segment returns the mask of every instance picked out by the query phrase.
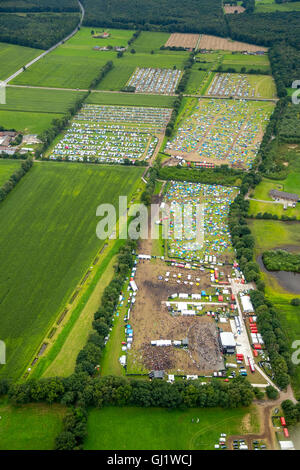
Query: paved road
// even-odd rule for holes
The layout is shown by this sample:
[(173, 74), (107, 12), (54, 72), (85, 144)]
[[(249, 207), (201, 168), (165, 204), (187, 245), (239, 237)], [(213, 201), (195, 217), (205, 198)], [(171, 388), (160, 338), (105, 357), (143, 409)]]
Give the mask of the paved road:
[[(68, 36), (63, 39), (46, 51), (45, 51), (37, 57), (25, 65), (26, 70), (28, 68), (35, 63), (62, 44), (68, 40), (77, 33), (78, 30), (81, 26), (84, 17), (85, 11), (82, 5), (79, 0), (77, 0), (79, 5), (81, 14), (79, 22), (77, 26)], [(7, 84), (17, 76), (23, 72), (24, 71), (23, 67), (17, 71), (12, 75), (5, 80), (3, 81), (6, 85)]]

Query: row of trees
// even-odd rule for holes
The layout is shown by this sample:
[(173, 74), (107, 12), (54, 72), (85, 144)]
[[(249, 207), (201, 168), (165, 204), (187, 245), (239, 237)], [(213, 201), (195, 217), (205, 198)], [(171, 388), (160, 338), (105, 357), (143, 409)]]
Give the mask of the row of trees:
[(185, 61), (184, 68), (184, 72), (179, 83), (177, 87), (176, 92), (178, 94), (184, 93), (187, 84), (191, 74), (192, 67), (194, 63), (194, 52), (190, 53), (189, 58)]
[(89, 87), (90, 91), (92, 89), (95, 89), (103, 79), (113, 67), (114, 66), (112, 61), (108, 61), (101, 69), (99, 73), (92, 81)]
[(29, 171), (33, 164), (32, 158), (28, 157), (26, 160), (21, 163), (20, 168), (17, 169), (11, 176), (8, 181), (5, 182), (0, 189), (0, 201), (3, 201), (12, 190), (28, 171)]
[(281, 271), (300, 272), (300, 255), (295, 253), (290, 253), (284, 250), (270, 250), (264, 252), (262, 256), (263, 261), (266, 268), (270, 271)]
[(198, 183), (217, 184), (221, 184), (227, 186), (239, 185), (241, 181), (242, 171), (230, 168), (226, 165), (222, 165), (212, 169), (198, 168), (200, 169), (192, 168), (189, 169), (180, 167), (164, 167), (160, 168), (159, 173), (159, 178), (165, 180), (188, 181)]
[(172, 135), (177, 117), (178, 116), (182, 101), (183, 97), (182, 94), (179, 94), (177, 98), (174, 101), (173, 105), (173, 109), (171, 117), (166, 128), (165, 135), (169, 137), (170, 136)]

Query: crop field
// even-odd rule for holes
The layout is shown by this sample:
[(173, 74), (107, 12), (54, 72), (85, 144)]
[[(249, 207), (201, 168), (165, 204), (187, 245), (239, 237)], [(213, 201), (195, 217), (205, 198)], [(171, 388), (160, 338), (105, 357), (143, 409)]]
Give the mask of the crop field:
[(84, 95), (84, 93), (72, 91), (41, 89), (37, 88), (7, 87), (6, 92), (6, 105), (1, 105), (1, 110), (19, 111), (39, 113), (66, 113), (73, 104)]
[(66, 411), (64, 407), (59, 405), (31, 404), (24, 406), (13, 407), (3, 400), (0, 403), (1, 424), (0, 429), (0, 450), (50, 450), (54, 449), (54, 444), (56, 436), (61, 432), (63, 426), (62, 421)]
[(20, 167), (20, 162), (12, 160), (6, 160), (0, 159), (0, 187), (7, 181), (13, 173), (15, 171)]
[(261, 1), (256, 1), (255, 9), (255, 13), (269, 13), (277, 11), (281, 12), (292, 11), (300, 11), (300, 3), (299, 1), (293, 2), (286, 2), (278, 4), (279, 3), (271, 2), (265, 2), (265, 0)]
[(161, 134), (169, 120), (172, 111), (166, 108), (103, 106), (88, 104), (76, 115), (71, 127), (52, 151), (49, 158), (53, 160), (61, 159), (66, 160), (83, 161), (112, 162), (122, 163), (125, 158), (133, 160), (144, 158), (146, 160), (151, 158), (158, 143), (158, 138), (155, 134)]
[(182, 47), (188, 49), (195, 49), (200, 38), (199, 34), (190, 34), (172, 33), (165, 44), (165, 47)]
[(182, 71), (178, 70), (165, 69), (149, 68), (137, 68), (132, 76), (126, 85), (134, 87), (136, 92), (147, 93), (167, 94), (171, 94), (175, 93), (176, 88), (179, 82)]
[[(164, 199), (170, 208), (170, 221), (168, 247), (168, 253), (170, 258), (176, 258), (197, 261), (204, 261), (206, 256), (216, 256), (219, 261), (224, 257), (228, 260), (233, 254), (227, 220), (230, 205), (236, 196), (238, 191), (237, 188), (193, 183), (185, 183), (173, 182), (172, 186), (168, 189)], [(197, 204), (203, 205), (202, 214), (203, 220), (198, 221), (201, 225), (200, 230), (203, 236), (203, 241), (199, 243), (196, 236), (197, 212)], [(178, 222), (175, 215), (178, 209), (182, 211), (187, 204), (191, 204), (190, 213), (184, 224)]]
[(26, 47), (15, 45), (0, 42), (0, 61), (1, 65), (0, 74), (0, 80), (6, 79), (11, 75), (44, 51)]
[(200, 70), (194, 70), (194, 68), (191, 72), (186, 88), (185, 92), (188, 94), (200, 94), (204, 84), (208, 79), (209, 75), (209, 72)]
[(106, 407), (101, 409), (90, 409), (88, 420), (88, 436), (83, 447), (87, 450), (117, 449), (122, 450), (180, 450), (184, 449), (191, 450), (213, 450), (221, 434), (234, 435), (242, 434), (245, 430), (246, 423), (250, 418), (250, 427), (247, 431), (258, 429), (256, 413), (254, 408), (222, 409), (213, 408), (209, 409), (194, 408), (185, 410), (170, 410), (155, 408), (121, 407)]
[(243, 52), (245, 51), (250, 52), (263, 51), (267, 51), (267, 48), (260, 46), (245, 43), (231, 40), (215, 36), (207, 35), (202, 33), (199, 44), (199, 49), (217, 50), (238, 51)]
[(227, 163), (233, 166), (251, 168), (252, 163), (255, 158), (268, 121), (275, 104), (254, 101), (201, 99), (196, 106), (179, 124), (174, 137), (166, 145), (165, 152), (172, 155), (180, 155), (189, 161), (211, 162), (215, 164)]
[(44, 113), (13, 111), (2, 111), (0, 108), (0, 122), (3, 127), (7, 129), (14, 129), (23, 133), (28, 134), (40, 134), (45, 130), (49, 128), (52, 121), (57, 118), (61, 118), (64, 114)]
[(86, 101), (87, 104), (110, 105), (128, 106), (157, 107), (163, 108), (164, 107), (168, 108), (172, 108), (175, 98), (171, 96), (161, 95), (150, 95), (142, 94), (122, 93), (98, 92), (94, 92), (89, 95)]
[(169, 33), (163, 32), (142, 31), (141, 33), (132, 45), (136, 51), (136, 52), (141, 53), (150, 53), (154, 50), (154, 53), (165, 53), (159, 49), (163, 46), (168, 39), (170, 35)]
[(224, 73), (226, 74), (216, 73), (206, 93), (207, 96), (228, 97), (234, 97), (239, 99), (248, 98), (276, 98), (276, 89), (274, 81), (270, 76), (253, 75)]
[(51, 327), (90, 264), (95, 254), (104, 242), (96, 237), (96, 207), (102, 203), (117, 203), (119, 195), (130, 195), (136, 188), (143, 170), (138, 168), (108, 167), (81, 164), (50, 163), (45, 162), (35, 164), (31, 171), (19, 182), (17, 187), (1, 205), (0, 210), (1, 223), (0, 240), (0, 260), (2, 268), (0, 279), (0, 293), (2, 301), (0, 308), (0, 337), (7, 345), (7, 365), (0, 365), (0, 376), (19, 378), (35, 353), (47, 331)]

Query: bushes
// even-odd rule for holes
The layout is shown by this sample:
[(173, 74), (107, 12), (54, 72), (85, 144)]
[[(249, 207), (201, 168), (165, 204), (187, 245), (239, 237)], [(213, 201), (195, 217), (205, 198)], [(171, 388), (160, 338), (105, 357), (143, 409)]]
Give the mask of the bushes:
[(299, 402), (295, 404), (290, 400), (284, 400), (281, 404), (283, 410), (287, 425), (289, 426), (293, 426), (297, 424), (300, 420), (300, 402)]
[(64, 430), (56, 437), (55, 446), (55, 450), (77, 450), (81, 449), (84, 440), (87, 434), (87, 411), (81, 407), (77, 407), (70, 410), (63, 420)]
[(266, 268), (270, 271), (281, 271), (300, 272), (300, 254), (293, 254), (283, 250), (271, 250), (269, 251), (265, 251), (262, 256), (263, 261)]
[(175, 99), (173, 106), (173, 109), (171, 117), (168, 124), (166, 128), (165, 135), (169, 137), (170, 136), (171, 136), (174, 129), (175, 122), (179, 112), (179, 110), (181, 106), (182, 100), (183, 98), (181, 94)]
[(270, 385), (266, 387), (266, 393), (269, 399), (274, 400), (276, 400), (279, 396), (279, 392), (272, 386)]
[(168, 180), (186, 181), (202, 183), (213, 184), (221, 184), (229, 186), (235, 185), (237, 184), (237, 180), (242, 173), (238, 170), (230, 169), (228, 166), (224, 165), (213, 169), (196, 169), (192, 168), (190, 169), (179, 167), (163, 167), (159, 169), (158, 177), (161, 179)]
[(7, 182), (3, 184), (1, 188), (0, 189), (0, 202), (3, 201), (16, 185), (25, 174), (29, 171), (33, 164), (33, 161), (31, 157), (28, 157), (23, 163), (22, 161), (21, 167), (13, 173)]

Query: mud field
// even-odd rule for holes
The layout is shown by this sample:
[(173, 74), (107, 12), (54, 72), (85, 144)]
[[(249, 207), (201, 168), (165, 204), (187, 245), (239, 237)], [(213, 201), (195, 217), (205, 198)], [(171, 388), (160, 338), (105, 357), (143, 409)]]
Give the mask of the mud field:
[[(164, 370), (170, 373), (189, 374), (208, 374), (223, 367), (223, 360), (218, 346), (216, 325), (214, 320), (208, 316), (194, 317), (173, 316), (169, 313), (165, 304), (169, 296), (177, 292), (194, 293), (199, 292), (199, 288), (206, 289), (210, 286), (209, 274), (199, 271), (193, 271), (167, 266), (161, 261), (145, 261), (139, 263), (135, 279), (138, 289), (135, 305), (131, 313), (130, 322), (134, 332), (134, 339), (132, 348), (130, 352), (130, 361), (129, 373), (134, 372), (130, 369)], [(151, 341), (160, 339), (181, 340), (188, 338), (189, 344), (188, 349), (177, 348), (173, 346), (151, 346)], [(182, 273), (182, 280), (186, 279), (189, 274), (194, 282), (197, 276), (200, 278), (200, 286), (184, 284), (179, 286), (172, 275)], [(164, 277), (166, 270), (170, 272), (169, 283), (158, 279), (159, 274)]]

